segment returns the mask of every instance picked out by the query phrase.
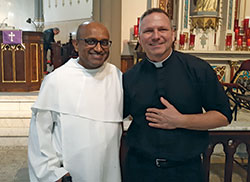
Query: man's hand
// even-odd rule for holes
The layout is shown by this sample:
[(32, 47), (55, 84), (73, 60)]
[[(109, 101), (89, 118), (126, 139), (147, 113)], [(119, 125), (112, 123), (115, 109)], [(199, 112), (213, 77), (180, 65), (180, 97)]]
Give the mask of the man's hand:
[(157, 128), (166, 129), (176, 129), (179, 121), (182, 117), (183, 115), (172, 105), (165, 99), (162, 96), (160, 99), (163, 105), (167, 107), (165, 109), (149, 108), (147, 110), (146, 115), (146, 119), (151, 122), (149, 122), (149, 126)]
[(162, 104), (167, 107), (165, 109), (149, 108), (147, 109), (146, 114), (146, 118), (149, 122), (149, 126), (157, 128), (166, 129), (171, 129), (182, 128), (196, 130), (206, 130), (223, 126), (227, 126), (229, 123), (227, 117), (218, 111), (214, 110), (211, 110), (204, 113), (194, 114), (184, 114), (180, 113), (177, 109), (166, 100), (162, 97), (160, 99), (162, 103)]

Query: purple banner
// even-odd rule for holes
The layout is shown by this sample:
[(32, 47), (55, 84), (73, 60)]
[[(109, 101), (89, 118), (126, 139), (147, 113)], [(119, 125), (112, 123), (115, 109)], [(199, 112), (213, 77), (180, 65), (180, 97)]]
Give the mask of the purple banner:
[(21, 44), (22, 42), (22, 31), (20, 30), (4, 30), (2, 31), (3, 39), (3, 43), (6, 44)]

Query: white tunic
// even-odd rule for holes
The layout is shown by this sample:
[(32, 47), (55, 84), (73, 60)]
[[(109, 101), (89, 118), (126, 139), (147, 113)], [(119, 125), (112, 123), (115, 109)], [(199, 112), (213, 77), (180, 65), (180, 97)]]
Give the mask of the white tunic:
[(121, 78), (121, 72), (114, 66), (108, 63), (97, 69), (93, 70), (87, 70), (77, 63), (77, 59), (70, 59), (67, 63), (48, 75), (43, 82), (41, 88), (38, 98), (32, 108), (32, 116), (30, 128), (28, 154), (29, 164), (29, 173), (31, 182), (53, 182), (59, 179), (68, 172), (71, 174), (73, 182), (121, 182), (119, 155), (121, 131), (123, 96)]

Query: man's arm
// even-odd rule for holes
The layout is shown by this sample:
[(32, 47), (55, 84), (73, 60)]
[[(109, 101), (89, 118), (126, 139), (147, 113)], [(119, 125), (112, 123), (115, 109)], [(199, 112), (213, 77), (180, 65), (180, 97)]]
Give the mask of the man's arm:
[(161, 100), (162, 104), (166, 106), (166, 109), (148, 108), (146, 114), (146, 119), (151, 122), (149, 122), (149, 126), (157, 128), (166, 129), (171, 129), (182, 128), (196, 130), (206, 130), (218, 127), (225, 126), (229, 124), (229, 122), (226, 116), (217, 111), (209, 111), (205, 113), (201, 114), (182, 114), (172, 105), (166, 100), (162, 97), (161, 96)]
[(124, 119), (128, 117), (130, 113), (130, 99), (129, 95), (127, 91), (128, 91), (128, 89), (125, 84), (125, 82), (124, 73), (122, 78), (123, 88), (123, 117)]
[(61, 163), (57, 153), (52, 143), (53, 133), (53, 123), (52, 112), (43, 110), (39, 110), (37, 109), (32, 115), (30, 126), (29, 140), (28, 151), (29, 173), (30, 177), (30, 181), (34, 182), (38, 182), (56, 181), (69, 172), (61, 167)]

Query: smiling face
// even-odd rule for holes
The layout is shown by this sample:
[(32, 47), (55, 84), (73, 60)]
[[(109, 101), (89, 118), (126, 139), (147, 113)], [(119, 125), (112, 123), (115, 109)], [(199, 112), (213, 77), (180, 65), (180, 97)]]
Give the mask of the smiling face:
[(168, 56), (171, 52), (172, 48), (172, 44), (174, 41), (175, 36), (174, 33), (173, 29), (172, 29), (170, 20), (164, 13), (154, 12), (150, 14), (146, 16), (145, 16), (141, 22), (139, 36), (139, 41), (141, 45), (146, 53), (147, 57), (152, 61), (158, 62), (163, 60), (168, 57)]
[(78, 32), (79, 32), (76, 43), (75, 48), (79, 55), (79, 64), (80, 64), (87, 69), (95, 69), (103, 65), (103, 64), (107, 59), (109, 55), (109, 47), (107, 47), (103, 48), (100, 44), (100, 42), (97, 43), (97, 45), (89, 45), (83, 40), (86, 39), (95, 39), (99, 41), (102, 40), (109, 40), (109, 34), (107, 28), (103, 25), (99, 23), (95, 22), (93, 22), (86, 25), (81, 25), (79, 28)]

